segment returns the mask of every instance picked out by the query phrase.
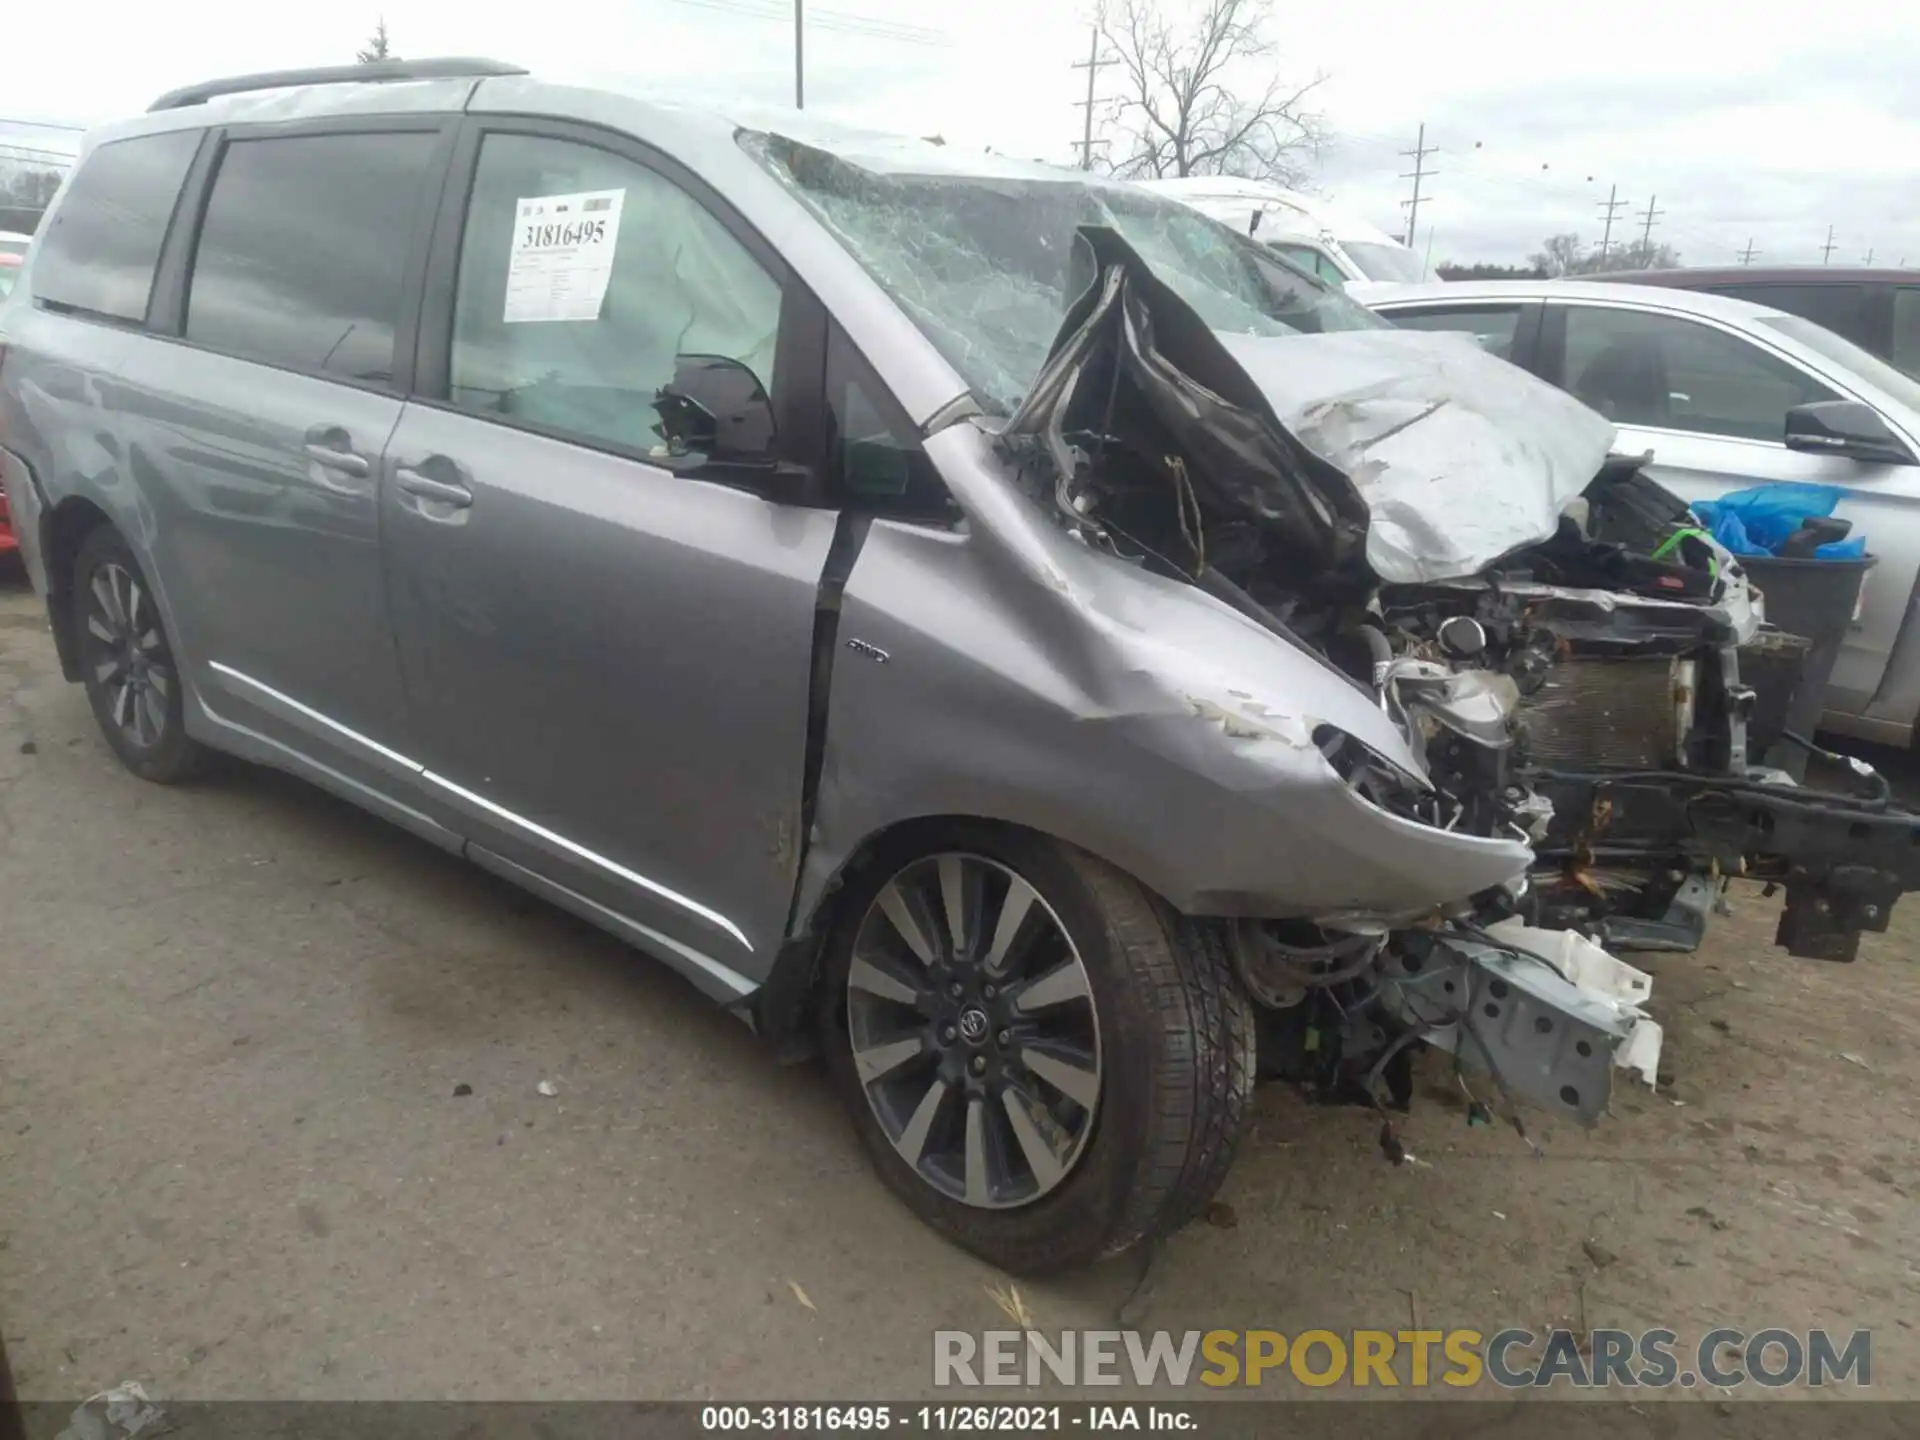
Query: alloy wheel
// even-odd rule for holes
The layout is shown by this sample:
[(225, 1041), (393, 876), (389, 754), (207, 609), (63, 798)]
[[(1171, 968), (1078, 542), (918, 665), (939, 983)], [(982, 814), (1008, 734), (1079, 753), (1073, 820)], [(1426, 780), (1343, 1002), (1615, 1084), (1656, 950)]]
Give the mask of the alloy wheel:
[(122, 565), (110, 561), (94, 569), (89, 582), (85, 620), (91, 672), (105, 698), (111, 720), (129, 742), (142, 749), (154, 748), (165, 735), (168, 702), (176, 682), (173, 662), (161, 629), (158, 611), (139, 578)]
[(1063, 923), (1033, 887), (1006, 865), (976, 854), (944, 853), (917, 860), (894, 875), (877, 893), (856, 933), (847, 984), (847, 1018), (855, 1069), (873, 1114), (896, 1151), (924, 1181), (952, 1199), (978, 1208), (1007, 1209), (1031, 1203), (1058, 1187), (1072, 1170), (1092, 1133), (1102, 1082), (1098, 1019), (1087, 970)]

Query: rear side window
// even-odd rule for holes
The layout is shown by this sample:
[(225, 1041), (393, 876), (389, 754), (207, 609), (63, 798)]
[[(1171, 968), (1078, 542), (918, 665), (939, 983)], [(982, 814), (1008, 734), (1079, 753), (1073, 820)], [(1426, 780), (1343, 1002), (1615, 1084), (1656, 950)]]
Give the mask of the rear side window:
[(188, 292), (185, 338), (208, 348), (289, 368), (378, 384), (392, 381), (406, 269), (438, 139), (431, 131), (349, 133), (234, 140), (220, 158), (197, 247)]
[(1459, 333), (1471, 337), (1488, 353), (1502, 359), (1512, 360), (1514, 342), (1522, 311), (1519, 305), (1504, 306), (1482, 306), (1412, 311), (1400, 310), (1385, 312), (1394, 325), (1405, 329)]
[(199, 130), (182, 130), (103, 143), (93, 150), (81, 166), (40, 241), (32, 282), (35, 298), (53, 305), (136, 323), (144, 321), (156, 266), (179, 192), (202, 136)]

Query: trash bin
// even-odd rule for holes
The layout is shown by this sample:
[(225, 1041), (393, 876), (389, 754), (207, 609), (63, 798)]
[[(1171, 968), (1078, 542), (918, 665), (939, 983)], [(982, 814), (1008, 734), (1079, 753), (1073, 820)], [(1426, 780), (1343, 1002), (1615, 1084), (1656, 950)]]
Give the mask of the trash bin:
[[(1788, 558), (1744, 554), (1738, 560), (1763, 595), (1767, 622), (1808, 641), (1790, 697), (1786, 702), (1783, 728), (1810, 737), (1823, 713), (1827, 685), (1848, 630), (1857, 615), (1868, 573), (1878, 562), (1872, 554), (1856, 559)], [(1804, 778), (1808, 754), (1797, 746), (1777, 741), (1761, 762), (1787, 771), (1797, 779)]]

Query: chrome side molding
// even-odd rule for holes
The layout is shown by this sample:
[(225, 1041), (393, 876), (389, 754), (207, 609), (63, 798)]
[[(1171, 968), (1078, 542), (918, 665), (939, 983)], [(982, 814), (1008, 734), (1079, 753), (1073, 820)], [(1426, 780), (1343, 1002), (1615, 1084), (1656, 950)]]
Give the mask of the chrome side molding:
[(749, 954), (754, 948), (745, 933), (725, 915), (522, 816), (430, 770), (421, 763), (391, 749), (278, 690), (221, 662), (209, 661), (211, 670), (252, 690), (468, 804), (599, 869), (625, 883), (661, 899), (707, 922), (735, 940)]

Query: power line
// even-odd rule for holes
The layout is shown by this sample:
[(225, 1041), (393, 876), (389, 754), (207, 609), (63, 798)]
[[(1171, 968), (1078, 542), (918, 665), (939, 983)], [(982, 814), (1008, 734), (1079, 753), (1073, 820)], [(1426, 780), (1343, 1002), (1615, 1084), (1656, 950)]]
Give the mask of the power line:
[[(949, 46), (953, 43), (950, 35), (941, 30), (826, 9), (815, 9), (807, 17), (807, 24), (814, 29), (927, 46)], [(677, 5), (757, 19), (784, 21), (788, 18), (789, 8), (778, 0), (761, 3), (756, 0), (674, 0)]]
[(1083, 172), (1091, 169), (1091, 149), (1097, 74), (1099, 69), (1118, 62), (1110, 58), (1102, 59), (1099, 53), (1101, 33), (1097, 22), (1091, 27), (1090, 46), (1087, 60), (1072, 62), (1072, 68), (1079, 69), (1084, 68), (1087, 72), (1087, 88), (1085, 101), (1074, 101), (1076, 107), (1084, 108), (1084, 119), (1081, 162), (1080, 167)]
[(1421, 197), (1422, 180), (1428, 175), (1440, 172), (1426, 170), (1424, 164), (1427, 155), (1438, 153), (1439, 147), (1425, 147), (1424, 142), (1425, 125), (1421, 122), (1415, 148), (1398, 152), (1403, 156), (1414, 159), (1416, 166), (1415, 172), (1401, 174), (1400, 178), (1413, 180), (1412, 198), (1400, 203), (1409, 210), (1406, 244), (1411, 248), (1417, 233), (1417, 220)]
[(1603, 205), (1605, 226), (1599, 253), (1603, 261), (1609, 252), (1611, 231), (1617, 211), (1630, 205), (1630, 201), (1617, 199), (1617, 183), (1610, 186), (1609, 199)]
[(18, 125), (34, 128), (58, 130), (84, 134), (88, 127), (7, 117), (0, 117), (0, 125)]

